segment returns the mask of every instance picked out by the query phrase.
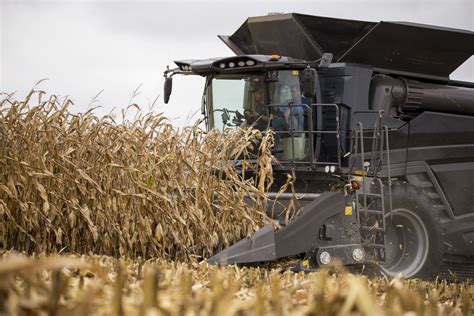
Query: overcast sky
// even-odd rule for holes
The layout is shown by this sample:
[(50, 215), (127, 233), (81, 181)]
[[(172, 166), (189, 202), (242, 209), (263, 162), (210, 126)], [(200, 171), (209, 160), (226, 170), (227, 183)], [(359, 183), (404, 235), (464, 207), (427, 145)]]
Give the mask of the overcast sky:
[[(186, 2), (136, 1), (0, 1), (0, 92), (17, 91), (17, 97), (23, 97), (38, 79), (49, 78), (39, 86), (49, 93), (71, 96), (75, 103), (73, 111), (84, 111), (88, 106), (93, 96), (104, 89), (99, 98), (102, 108), (95, 111), (99, 116), (108, 113), (114, 108), (120, 109), (127, 105), (133, 91), (141, 84), (140, 94), (134, 101), (146, 107), (159, 95), (157, 111), (164, 112), (176, 126), (182, 126), (188, 121), (187, 116), (199, 111), (204, 79), (197, 77), (174, 77), (173, 92), (169, 105), (164, 105), (162, 98), (163, 70), (176, 59), (205, 58), (232, 55), (231, 51), (217, 38), (216, 34), (231, 35), (249, 16), (264, 15), (270, 12), (295, 12), (323, 16), (372, 21), (406, 21), (474, 30), (474, 0), (381, 0), (275, 1), (227, 1), (212, 2), (190, 1)], [(452, 79), (474, 81), (474, 63), (472, 58), (452, 75)]]

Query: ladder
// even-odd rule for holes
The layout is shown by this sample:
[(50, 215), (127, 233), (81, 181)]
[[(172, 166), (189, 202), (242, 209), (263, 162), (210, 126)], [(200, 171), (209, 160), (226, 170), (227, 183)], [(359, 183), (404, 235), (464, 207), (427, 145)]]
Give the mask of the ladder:
[[(350, 173), (361, 178), (362, 182), (361, 189), (356, 191), (356, 210), (357, 218), (361, 239), (361, 243), (364, 248), (366, 255), (366, 261), (374, 262), (384, 264), (386, 259), (385, 250), (385, 246), (386, 214), (384, 185), (379, 175), (379, 173), (382, 167), (385, 151), (388, 180), (388, 211), (391, 215), (392, 206), (391, 193), (391, 174), (390, 167), (388, 127), (382, 125), (382, 117), (383, 111), (366, 111), (358, 113), (371, 114), (375, 116), (373, 129), (365, 129), (362, 123), (358, 122), (352, 134), (351, 141), (352, 154), (355, 158), (350, 169)], [(366, 144), (371, 148), (368, 152), (365, 148)]]

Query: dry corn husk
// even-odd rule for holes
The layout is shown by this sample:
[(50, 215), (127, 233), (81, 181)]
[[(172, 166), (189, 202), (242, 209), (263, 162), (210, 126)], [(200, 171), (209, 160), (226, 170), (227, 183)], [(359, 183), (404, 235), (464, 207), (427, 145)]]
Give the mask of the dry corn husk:
[[(272, 181), (271, 154), (273, 139), (270, 133), (265, 135), (254, 129), (204, 132), (197, 124), (180, 130), (174, 128), (163, 115), (142, 112), (135, 103), (129, 108), (137, 110), (134, 120), (119, 120), (110, 116), (98, 118), (91, 111), (75, 114), (68, 111), (71, 100), (51, 95), (47, 100), (44, 91), (32, 90), (24, 100), (19, 101), (5, 94), (0, 104), (0, 247), (28, 252), (65, 252), (102, 254), (130, 257), (188, 258), (190, 246), (205, 256), (250, 234), (269, 221), (263, 210), (265, 195)], [(240, 157), (246, 169), (258, 170), (259, 176), (249, 177), (235, 169), (232, 161)], [(244, 194), (252, 193), (255, 207), (249, 207), (244, 201)]]

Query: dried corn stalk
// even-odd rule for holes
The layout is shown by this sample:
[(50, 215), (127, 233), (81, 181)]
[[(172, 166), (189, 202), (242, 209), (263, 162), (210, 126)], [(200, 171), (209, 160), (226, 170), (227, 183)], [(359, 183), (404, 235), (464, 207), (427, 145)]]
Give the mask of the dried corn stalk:
[[(6, 94), (0, 103), (0, 247), (31, 252), (68, 252), (106, 254), (115, 256), (138, 257), (188, 258), (190, 246), (206, 255), (251, 233), (268, 221), (263, 209), (266, 191), (271, 183), (272, 175), (270, 151), (273, 143), (272, 134), (263, 135), (257, 130), (229, 130), (223, 133), (213, 131), (206, 133), (196, 125), (180, 130), (175, 129), (161, 114), (144, 113), (138, 109), (134, 120), (117, 122), (110, 116), (100, 119), (91, 112), (75, 114), (68, 111), (69, 99), (61, 99), (53, 95), (46, 99), (43, 91), (32, 90), (25, 100), (19, 101)], [(234, 168), (234, 158), (242, 158), (244, 167), (258, 170), (259, 176), (249, 177)], [(244, 201), (244, 195), (251, 193), (257, 208), (249, 207)]]

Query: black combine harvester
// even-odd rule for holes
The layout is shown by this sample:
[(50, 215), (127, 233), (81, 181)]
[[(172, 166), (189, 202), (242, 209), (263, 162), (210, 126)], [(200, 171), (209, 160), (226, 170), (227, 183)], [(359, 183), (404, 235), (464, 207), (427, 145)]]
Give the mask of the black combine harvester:
[[(246, 264), (272, 261), (288, 257), (300, 258), (303, 266), (310, 268), (329, 265), (336, 259), (347, 265), (377, 264), (385, 274), (427, 278), (452, 273), (459, 277), (473, 277), (474, 271), (474, 83), (449, 80), (449, 75), (474, 54), (474, 33), (469, 31), (402, 22), (367, 22), (336, 19), (297, 14), (277, 14), (249, 18), (232, 36), (218, 36), (237, 56), (198, 60), (175, 61), (177, 68), (165, 71), (165, 103), (170, 98), (173, 74), (198, 75), (206, 78), (202, 107), (208, 130), (252, 126), (262, 130), (273, 129), (275, 136), (274, 154), (278, 161), (274, 166), (275, 192), (270, 193), (269, 214), (283, 226), (276, 231), (269, 225), (207, 260), (219, 264)], [(286, 181), (288, 173), (294, 173), (297, 207), (303, 211), (292, 221), (286, 224), (281, 212), (294, 196), (290, 193), (276, 194), (278, 188)]]

